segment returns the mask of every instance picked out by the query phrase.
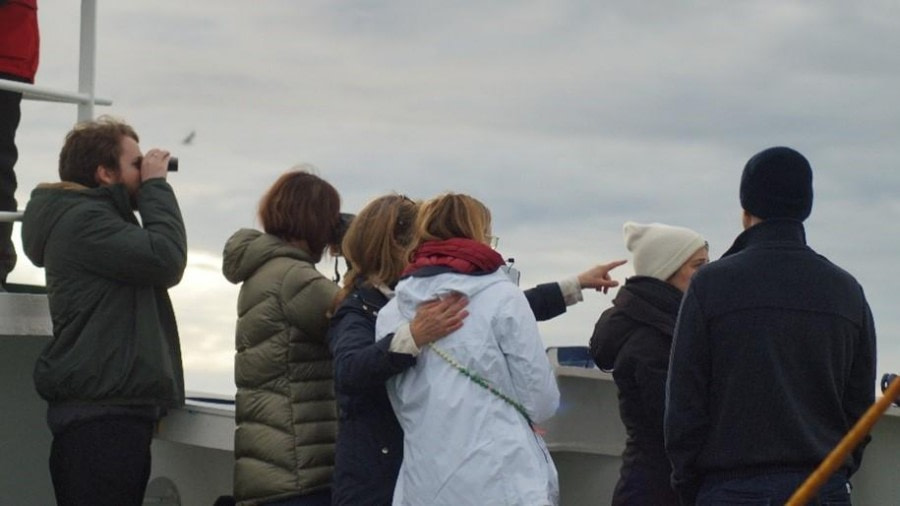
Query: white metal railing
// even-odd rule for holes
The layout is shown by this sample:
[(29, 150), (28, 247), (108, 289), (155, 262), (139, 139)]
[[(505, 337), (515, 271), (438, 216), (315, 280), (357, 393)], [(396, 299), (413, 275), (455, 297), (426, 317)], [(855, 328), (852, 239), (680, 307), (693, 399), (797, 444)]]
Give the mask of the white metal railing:
[[(95, 97), (91, 94), (87, 93), (65, 91), (52, 88), (25, 83), (0, 79), (0, 89), (22, 93), (24, 99), (58, 102), (79, 104), (80, 107), (94, 104), (99, 105), (112, 105), (112, 100)], [(88, 119), (82, 117), (81, 109), (79, 109), (79, 120)]]
[(112, 105), (112, 100), (95, 97), (96, 51), (96, 31), (97, 11), (96, 6), (97, 0), (81, 0), (79, 59), (79, 76), (77, 92), (62, 91), (51, 88), (12, 81), (0, 80), (0, 89), (5, 89), (22, 93), (24, 99), (73, 103), (78, 105), (78, 121), (84, 121), (94, 118), (94, 105)]
[[(79, 83), (77, 92), (66, 91), (42, 86), (0, 79), (0, 89), (22, 93), (24, 99), (78, 104), (77, 121), (84, 121), (94, 118), (94, 105), (112, 105), (112, 100), (95, 97), (96, 51), (96, 6), (97, 0), (81, 0), (79, 59)], [(0, 222), (8, 222), (21, 221), (23, 213), (19, 211), (0, 211)]]
[(0, 222), (10, 222), (21, 221), (24, 213), (21, 211), (16, 211), (12, 212), (6, 211), (0, 211)]

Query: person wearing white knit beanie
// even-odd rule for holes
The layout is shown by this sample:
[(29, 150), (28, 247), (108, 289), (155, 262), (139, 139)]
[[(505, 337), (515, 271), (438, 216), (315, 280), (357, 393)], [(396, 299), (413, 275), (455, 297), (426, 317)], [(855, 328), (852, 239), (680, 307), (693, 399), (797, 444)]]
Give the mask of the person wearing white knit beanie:
[(691, 229), (657, 223), (643, 224), (629, 221), (624, 224), (623, 229), (626, 247), (633, 255), (633, 263), (635, 274), (639, 276), (648, 276), (674, 285), (684, 293), (695, 270), (708, 262), (708, 252), (707, 243), (701, 235)]
[(655, 223), (649, 224), (626, 222), (623, 227), (626, 248), (632, 252), (635, 275), (627, 279), (613, 301), (613, 307), (604, 311), (597, 322), (590, 342), (591, 354), (600, 369), (611, 372), (619, 392), (620, 415), (629, 437), (625, 442), (620, 477), (613, 494), (611, 505), (652, 504), (656, 506), (678, 506), (678, 499), (670, 484), (671, 467), (665, 453), (662, 427), (665, 407), (665, 387), (672, 339), (680, 303), (695, 271), (708, 262), (708, 246), (701, 235), (689, 229)]

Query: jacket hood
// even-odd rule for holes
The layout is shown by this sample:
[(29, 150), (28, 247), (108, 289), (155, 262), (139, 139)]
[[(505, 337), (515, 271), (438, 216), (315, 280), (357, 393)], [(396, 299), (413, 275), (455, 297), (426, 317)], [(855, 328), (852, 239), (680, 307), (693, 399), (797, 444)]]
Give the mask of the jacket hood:
[(490, 273), (473, 275), (461, 274), (449, 269), (439, 274), (421, 277), (413, 276), (402, 279), (398, 284), (396, 290), (398, 306), (403, 317), (411, 320), (414, 316), (417, 307), (423, 302), (455, 292), (463, 294), (470, 299), (478, 293), (497, 283), (510, 282), (510, 278), (500, 269)]
[(60, 182), (58, 183), (42, 183), (33, 190), (29, 201), (26, 206), (23, 219), (22, 232), (23, 250), (28, 257), (37, 267), (43, 267), (45, 246), (52, 230), (62, 215), (74, 206), (89, 200), (111, 200), (118, 210), (125, 215), (132, 214), (130, 199), (124, 185), (114, 185), (91, 188), (72, 182)]
[(288, 257), (314, 264), (316, 263), (310, 254), (290, 244), (275, 236), (252, 229), (240, 229), (229, 238), (224, 247), (222, 272), (226, 279), (232, 283), (241, 283), (248, 279), (254, 272), (270, 260), (279, 257)]
[(594, 334), (591, 340), (591, 347), (596, 362), (602, 370), (612, 370), (619, 352), (631, 337), (635, 328), (642, 325), (652, 327), (671, 337), (673, 334), (678, 311), (683, 295), (676, 287), (657, 279), (643, 276), (636, 276), (628, 279), (613, 301), (614, 306), (603, 313), (596, 325)]

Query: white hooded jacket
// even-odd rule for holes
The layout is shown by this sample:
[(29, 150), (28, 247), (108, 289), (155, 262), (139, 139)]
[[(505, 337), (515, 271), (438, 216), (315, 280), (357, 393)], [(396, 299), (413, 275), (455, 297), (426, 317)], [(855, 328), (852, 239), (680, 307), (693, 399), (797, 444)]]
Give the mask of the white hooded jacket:
[[(542, 506), (558, 504), (558, 480), (555, 467), (541, 437), (533, 432), (523, 415), (511, 405), (470, 379), (428, 347), (419, 355), (416, 366), (392, 378), (387, 384), (390, 400), (405, 434), (403, 462), (394, 495), (393, 505), (514, 505)], [(469, 298), (468, 315), (462, 328), (434, 344), (464, 367), (485, 379), (496, 389), (521, 404), (536, 424), (553, 416), (559, 404), (559, 393), (554, 375), (539, 335), (535, 318), (523, 293), (501, 270), (486, 275), (440, 274), (434, 276), (406, 278), (398, 284), (395, 297), (379, 313), (376, 329), (377, 339), (381, 339), (414, 317), (417, 306), (423, 302), (451, 292), (461, 292)]]

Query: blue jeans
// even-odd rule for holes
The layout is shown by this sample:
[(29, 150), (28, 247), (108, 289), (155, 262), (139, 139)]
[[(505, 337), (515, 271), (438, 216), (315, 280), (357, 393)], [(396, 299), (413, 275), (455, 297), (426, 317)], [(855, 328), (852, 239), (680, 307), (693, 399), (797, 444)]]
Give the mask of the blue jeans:
[[(754, 506), (773, 506), (785, 504), (793, 494), (807, 478), (810, 473), (798, 472), (782, 472), (722, 480), (706, 480), (701, 487), (696, 502), (696, 506), (726, 506), (731, 505)], [(810, 504), (825, 506), (851, 506), (849, 483), (842, 472), (833, 476), (821, 487), (817, 496)]]

